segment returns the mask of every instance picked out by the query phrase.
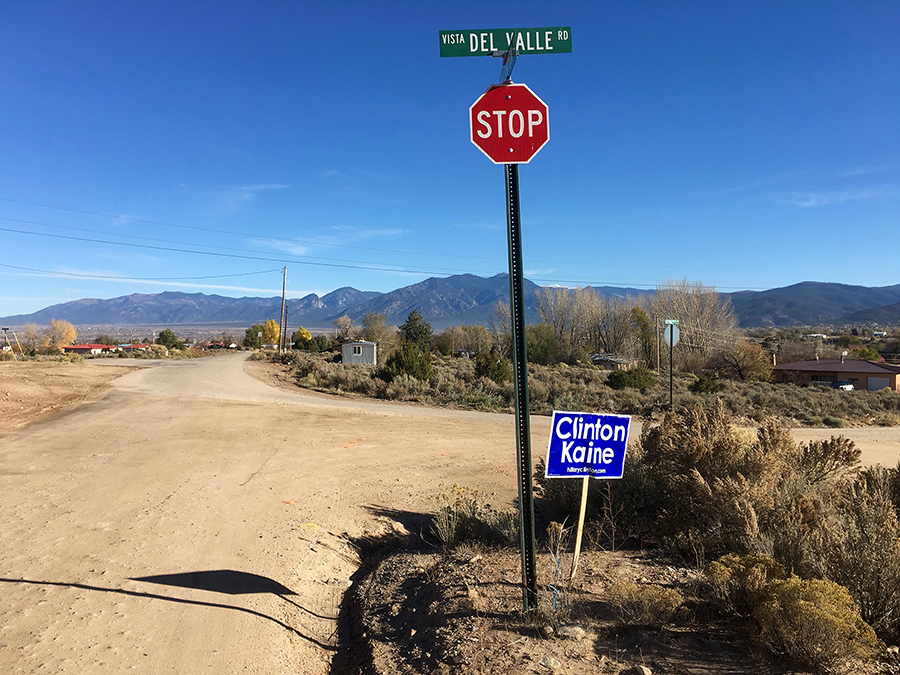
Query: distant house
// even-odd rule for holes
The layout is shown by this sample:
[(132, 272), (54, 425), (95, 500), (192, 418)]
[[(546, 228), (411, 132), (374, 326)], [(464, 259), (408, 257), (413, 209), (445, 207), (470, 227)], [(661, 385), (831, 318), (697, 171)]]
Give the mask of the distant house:
[(149, 344), (128, 344), (124, 345), (120, 345), (119, 349), (126, 352), (143, 351), (147, 351), (149, 348)]
[(207, 351), (211, 350), (230, 349), (237, 349), (237, 343), (214, 342), (208, 341), (207, 342), (200, 344), (199, 349)]
[(110, 353), (119, 349), (115, 346), (100, 344), (79, 344), (62, 347), (65, 353), (70, 353), (86, 355), (99, 355), (105, 353)]
[(826, 359), (816, 359), (776, 365), (773, 370), (774, 382), (793, 383), (799, 385), (829, 385), (837, 381), (846, 381), (854, 385), (854, 388), (872, 391), (886, 389), (900, 392), (900, 366), (864, 360)]
[(594, 353), (590, 355), (592, 363), (597, 366), (609, 370), (629, 370), (637, 367), (638, 363), (637, 359), (621, 357), (603, 353)]
[(375, 365), (377, 362), (377, 343), (366, 341), (355, 341), (341, 344), (342, 362), (346, 364), (358, 363)]

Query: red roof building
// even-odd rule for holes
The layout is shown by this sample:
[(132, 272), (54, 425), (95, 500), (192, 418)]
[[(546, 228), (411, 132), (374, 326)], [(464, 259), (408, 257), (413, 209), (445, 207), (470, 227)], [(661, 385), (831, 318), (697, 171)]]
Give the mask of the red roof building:
[(828, 385), (838, 381), (845, 381), (853, 384), (855, 389), (862, 389), (872, 391), (888, 388), (894, 391), (900, 391), (900, 366), (864, 360), (836, 359), (816, 359), (776, 365), (773, 370), (774, 382), (793, 383), (799, 385), (821, 384)]

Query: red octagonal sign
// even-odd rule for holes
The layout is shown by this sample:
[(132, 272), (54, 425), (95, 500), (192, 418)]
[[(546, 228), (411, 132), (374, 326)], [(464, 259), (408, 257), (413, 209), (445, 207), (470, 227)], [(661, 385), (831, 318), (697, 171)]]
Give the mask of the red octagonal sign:
[(511, 164), (528, 163), (549, 140), (548, 106), (524, 84), (506, 84), (491, 86), (470, 108), (470, 124), (471, 140), (494, 164)]

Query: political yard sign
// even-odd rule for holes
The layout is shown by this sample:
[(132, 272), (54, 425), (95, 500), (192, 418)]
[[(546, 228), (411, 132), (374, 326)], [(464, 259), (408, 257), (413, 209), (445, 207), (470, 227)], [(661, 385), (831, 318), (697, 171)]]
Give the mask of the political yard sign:
[(617, 479), (623, 476), (625, 454), (628, 440), (631, 417), (626, 415), (599, 414), (579, 412), (553, 411), (552, 425), (547, 454), (545, 475), (549, 478), (576, 478)]

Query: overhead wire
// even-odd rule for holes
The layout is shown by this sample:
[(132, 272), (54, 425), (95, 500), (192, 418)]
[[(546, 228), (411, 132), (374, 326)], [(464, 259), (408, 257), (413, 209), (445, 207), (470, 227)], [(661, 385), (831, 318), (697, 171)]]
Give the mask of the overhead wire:
[(0, 267), (53, 275), (71, 276), (81, 278), (87, 278), (121, 280), (126, 281), (132, 280), (139, 281), (179, 281), (204, 280), (239, 277), (265, 274), (277, 272), (281, 273), (283, 268), (278, 268), (253, 272), (200, 276), (184, 277), (137, 277), (131, 276), (127, 277), (112, 275), (100, 275), (48, 270), (18, 266), (0, 263)]

